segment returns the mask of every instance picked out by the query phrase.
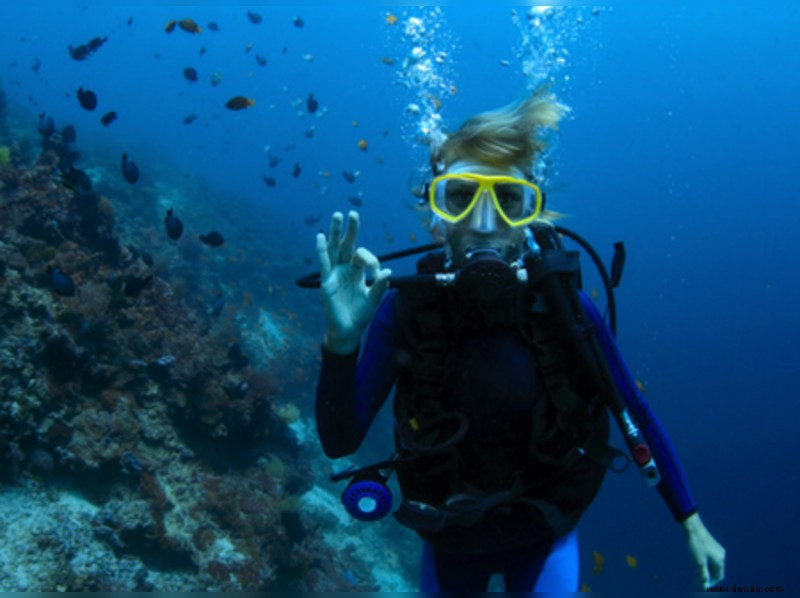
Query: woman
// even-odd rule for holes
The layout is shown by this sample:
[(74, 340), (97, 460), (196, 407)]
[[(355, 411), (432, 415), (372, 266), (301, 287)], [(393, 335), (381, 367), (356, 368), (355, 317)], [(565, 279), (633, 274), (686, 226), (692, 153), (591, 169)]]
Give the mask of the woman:
[[(445, 250), (420, 261), (421, 276), (452, 276), (446, 287), (419, 285), (386, 293), (391, 275), (366, 248), (355, 249), (359, 223), (358, 214), (351, 211), (343, 234), (343, 214), (333, 214), (329, 238), (317, 235), (323, 302), (327, 321), (316, 409), (318, 430), (325, 453), (335, 459), (357, 450), (380, 408), (395, 385), (396, 469), (405, 500), (394, 516), (424, 537), (421, 591), (485, 591), (491, 574), (503, 574), (507, 591), (577, 591), (578, 583), (577, 521), (595, 496), (614, 452), (608, 447), (607, 407), (617, 392), (598, 371), (627, 371), (590, 300), (579, 298), (597, 326), (603, 327), (603, 356), (582, 352), (585, 342), (566, 333), (565, 312), (548, 288), (554, 268), (541, 266), (559, 243), (543, 211), (541, 192), (531, 179), (532, 164), (545, 145), (539, 133), (556, 127), (566, 109), (545, 89), (519, 103), (471, 118), (431, 153), (434, 176), (427, 189), (432, 233)], [(658, 487), (674, 517), (685, 528), (702, 587), (723, 578), (725, 552), (703, 525), (672, 447), (654, 415), (638, 394), (624, 398), (649, 444), (662, 477)], [(558, 266), (558, 276), (570, 276), (567, 266)], [(375, 279), (371, 287), (365, 285), (365, 270)], [(359, 357), (361, 338), (370, 329)]]

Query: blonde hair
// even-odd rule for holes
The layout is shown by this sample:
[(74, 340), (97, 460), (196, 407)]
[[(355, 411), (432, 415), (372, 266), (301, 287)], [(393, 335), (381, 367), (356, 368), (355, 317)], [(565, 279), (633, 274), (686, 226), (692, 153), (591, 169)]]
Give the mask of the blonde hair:
[(530, 172), (536, 155), (547, 149), (547, 142), (539, 136), (541, 127), (556, 130), (562, 117), (569, 111), (568, 107), (558, 102), (554, 93), (545, 85), (528, 97), (501, 108), (476, 115), (467, 120), (458, 130), (447, 136), (443, 143), (431, 151), (431, 162), (435, 173), (440, 172), (460, 160), (469, 159), (495, 167), (516, 167), (526, 173)]

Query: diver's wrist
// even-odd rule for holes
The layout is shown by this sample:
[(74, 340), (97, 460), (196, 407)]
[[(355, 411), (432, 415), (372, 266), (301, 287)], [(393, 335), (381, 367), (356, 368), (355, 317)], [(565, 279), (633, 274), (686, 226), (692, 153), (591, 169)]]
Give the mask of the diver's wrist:
[(359, 337), (352, 338), (339, 336), (326, 332), (323, 339), (323, 347), (328, 351), (340, 355), (348, 355), (356, 351), (359, 345)]

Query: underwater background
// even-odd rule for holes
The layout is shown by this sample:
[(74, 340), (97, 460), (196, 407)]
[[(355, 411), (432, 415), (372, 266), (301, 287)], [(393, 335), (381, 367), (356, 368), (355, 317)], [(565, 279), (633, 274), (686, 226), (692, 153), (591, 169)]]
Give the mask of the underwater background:
[[(792, 565), (798, 518), (796, 362), (800, 317), (795, 305), (800, 249), (797, 159), (800, 154), (798, 6), (778, 3), (671, 7), (380, 6), (160, 5), (40, 3), (5, 7), (0, 40), (0, 437), (0, 591), (96, 590), (415, 590), (420, 542), (390, 518), (372, 525), (347, 519), (329, 472), (389, 457), (392, 421), (386, 408), (357, 456), (331, 465), (320, 452), (313, 425), (313, 401), (324, 320), (316, 292), (296, 288), (294, 280), (315, 269), (314, 234), (327, 228), (332, 211), (360, 210), (360, 244), (380, 254), (428, 242), (411, 192), (425, 176), (425, 140), (454, 128), (471, 115), (513, 101), (546, 81), (570, 110), (538, 172), (550, 208), (568, 216), (560, 222), (588, 239), (607, 261), (615, 241), (624, 240), (629, 258), (618, 294), (619, 347), (678, 451), (706, 526), (727, 550), (727, 585), (794, 588), (800, 580)], [(597, 591), (672, 591), (692, 588), (692, 570), (684, 535), (657, 494), (630, 471), (611, 475), (579, 528), (582, 588)], [(163, 223), (168, 208), (183, 222), (183, 235), (171, 240)], [(134, 184), (123, 178), (122, 154), (140, 169)], [(585, 288), (600, 289), (589, 259), (583, 258)], [(96, 93), (95, 110), (80, 106), (78, 88)], [(223, 236), (221, 247), (198, 240), (212, 231)], [(233, 111), (225, 103), (238, 96), (254, 103)], [(395, 274), (414, 268), (410, 260), (391, 264)]]

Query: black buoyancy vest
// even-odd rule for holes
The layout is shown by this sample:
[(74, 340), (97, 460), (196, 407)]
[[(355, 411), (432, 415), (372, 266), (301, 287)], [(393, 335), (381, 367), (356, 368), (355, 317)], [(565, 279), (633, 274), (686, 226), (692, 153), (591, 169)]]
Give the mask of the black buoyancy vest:
[[(449, 286), (399, 289), (394, 303), (405, 341), (395, 404), (396, 440), (399, 455), (407, 458), (397, 472), (404, 498), (436, 506), (459, 493), (497, 492), (501, 484), (514, 485), (513, 500), (537, 502), (541, 510), (556, 510), (555, 519), (573, 526), (596, 496), (607, 468), (600, 464), (609, 436), (608, 414), (597, 386), (568, 351), (564, 336), (537, 286), (516, 285), (495, 298), (495, 310), (466, 305)], [(506, 331), (533, 354), (536, 370), (527, 374), (540, 380), (540, 396), (530, 396), (528, 438), (514, 440), (517, 446), (465, 446), (471, 422), (458, 409), (458, 397), (452, 397), (454, 356), (465, 339), (500, 330)], [(512, 481), (503, 463), (498, 463), (496, 479), (475, 480), (465, 471), (466, 451), (486, 451), (486, 459), (503, 461), (505, 453), (525, 456)], [(418, 273), (442, 271), (444, 262), (442, 254), (429, 254), (418, 263)], [(545, 517), (559, 535), (569, 530)]]

